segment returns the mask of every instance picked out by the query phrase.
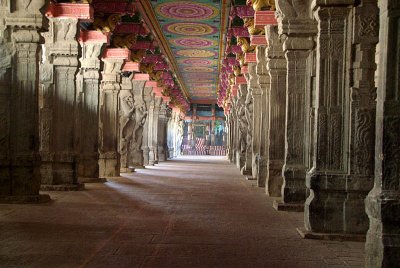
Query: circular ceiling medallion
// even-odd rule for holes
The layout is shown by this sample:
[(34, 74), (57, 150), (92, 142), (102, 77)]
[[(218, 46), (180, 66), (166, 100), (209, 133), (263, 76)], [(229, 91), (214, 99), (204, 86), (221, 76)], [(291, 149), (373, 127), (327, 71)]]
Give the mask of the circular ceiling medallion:
[(214, 52), (205, 50), (193, 49), (184, 49), (186, 50), (181, 50), (177, 51), (177, 55), (187, 57), (201, 57), (199, 58), (206, 57), (212, 57), (216, 54)]
[(218, 42), (214, 40), (207, 39), (196, 37), (191, 37), (187, 38), (180, 38), (172, 39), (171, 42), (172, 44), (183, 47), (196, 48), (207, 48), (215, 46), (219, 43)]
[(211, 60), (199, 58), (189, 58), (187, 59), (182, 59), (178, 61), (180, 65), (181, 64), (187, 65), (204, 66), (211, 66), (216, 65), (216, 61), (215, 60)]
[(214, 70), (214, 69), (207, 67), (198, 66), (194, 66), (192, 67), (185, 67), (183, 70), (186, 72), (213, 72)]
[(175, 1), (161, 4), (156, 7), (156, 12), (160, 15), (167, 18), (181, 20), (204, 20), (211, 19), (217, 16), (219, 13), (218, 9), (210, 5), (192, 2), (186, 1)]
[(183, 22), (181, 23), (173, 23), (167, 24), (162, 28), (166, 31), (175, 34), (191, 36), (196, 36), (213, 34), (218, 31), (213, 27), (207, 24), (199, 23)]

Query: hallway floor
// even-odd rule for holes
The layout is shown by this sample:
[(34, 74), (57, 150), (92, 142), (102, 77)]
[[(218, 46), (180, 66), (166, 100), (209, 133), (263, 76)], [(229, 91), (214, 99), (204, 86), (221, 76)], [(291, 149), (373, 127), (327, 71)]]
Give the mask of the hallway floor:
[(111, 179), (105, 184), (86, 184), (87, 190), (78, 192), (48, 192), (53, 200), (49, 203), (37, 205), (0, 205), (0, 267), (197, 267), (319, 267), (363, 267), (363, 257), (364, 243), (352, 242), (333, 242), (301, 239), (295, 228), (303, 226), (303, 213), (276, 212), (272, 207), (272, 200), (264, 194), (264, 190), (255, 186), (255, 182), (246, 181), (239, 171), (223, 157), (187, 156), (159, 164), (119, 178)]

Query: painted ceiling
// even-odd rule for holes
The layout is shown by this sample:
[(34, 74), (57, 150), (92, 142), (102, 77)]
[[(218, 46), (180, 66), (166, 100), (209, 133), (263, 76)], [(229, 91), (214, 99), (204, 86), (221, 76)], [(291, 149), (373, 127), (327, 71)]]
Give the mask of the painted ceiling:
[(219, 65), (223, 43), (221, 38), (225, 30), (225, 16), (224, 12), (225, 0), (200, 0), (194, 1), (160, 0), (152, 0), (151, 4), (165, 39), (174, 57), (185, 87), (192, 102), (215, 102), (217, 98), (217, 94)]

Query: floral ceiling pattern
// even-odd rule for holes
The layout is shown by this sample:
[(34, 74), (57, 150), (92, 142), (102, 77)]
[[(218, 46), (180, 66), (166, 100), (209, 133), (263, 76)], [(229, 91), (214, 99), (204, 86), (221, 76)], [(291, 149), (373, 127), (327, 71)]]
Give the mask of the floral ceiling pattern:
[(203, 101), (215, 102), (217, 98), (218, 74), (219, 70), (220, 54), (222, 43), (221, 35), (225, 29), (223, 26), (224, 20), (222, 12), (223, 8), (223, 0), (208, 0), (188, 1), (166, 0), (153, 0), (151, 3), (159, 24), (178, 65), (178, 69), (184, 81), (183, 81), (192, 101)]

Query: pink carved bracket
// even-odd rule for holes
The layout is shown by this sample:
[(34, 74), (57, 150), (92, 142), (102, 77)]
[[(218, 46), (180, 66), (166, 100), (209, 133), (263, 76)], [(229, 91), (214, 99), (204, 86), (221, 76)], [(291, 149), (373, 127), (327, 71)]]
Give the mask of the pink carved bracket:
[(88, 4), (78, 4), (62, 3), (58, 3), (50, 2), (50, 3), (47, 10), (45, 14), (47, 17), (68, 18), (74, 18), (78, 19), (82, 21), (93, 21), (94, 15), (94, 9)]
[(138, 23), (119, 23), (115, 28), (114, 32), (116, 33), (125, 34), (134, 34), (142, 36), (146, 36), (150, 33), (148, 29), (144, 27), (143, 26), (142, 24)]
[(140, 70), (140, 63), (135, 62), (131, 61), (126, 61), (122, 69), (122, 71), (137, 72), (141, 71)]
[(254, 20), (254, 24), (256, 27), (259, 26), (263, 27), (266, 25), (276, 25), (278, 24), (276, 19), (275, 16), (275, 11), (258, 11), (256, 12), (255, 13)]
[(252, 37), (251, 35), (250, 41), (251, 41), (250, 45), (268, 45), (268, 43), (265, 35), (253, 35)]
[(96, 12), (102, 13), (106, 13), (127, 14), (132, 14), (136, 13), (137, 9), (134, 3), (128, 3), (125, 1), (119, 1), (99, 0), (94, 0), (92, 4)]
[(245, 53), (245, 62), (250, 63), (254, 63), (258, 62), (256, 60), (256, 53), (252, 52), (254, 53)]
[(237, 76), (235, 79), (235, 83), (236, 85), (247, 84), (247, 81), (244, 76)]
[(127, 60), (131, 57), (130, 56), (131, 53), (129, 49), (121, 48), (108, 48), (104, 50), (103, 58), (108, 59), (122, 59)]
[(110, 43), (110, 39), (111, 33), (104, 33), (100, 31), (80, 31), (80, 33), (78, 41), (81, 43), (106, 43), (108, 46)]
[(149, 75), (147, 74), (140, 73), (136, 73), (135, 75), (134, 73), (134, 79), (132, 80), (143, 81), (149, 81), (150, 79)]

